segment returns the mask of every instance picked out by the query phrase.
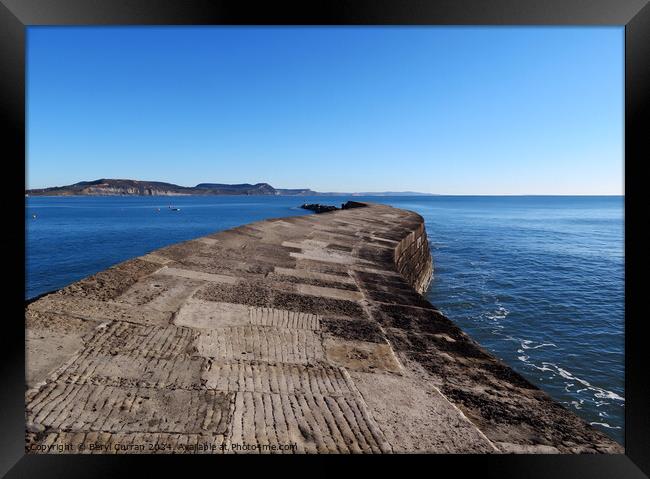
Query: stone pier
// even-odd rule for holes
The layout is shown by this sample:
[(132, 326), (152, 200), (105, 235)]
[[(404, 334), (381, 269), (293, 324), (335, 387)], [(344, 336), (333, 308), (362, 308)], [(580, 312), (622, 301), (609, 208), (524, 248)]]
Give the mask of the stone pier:
[(423, 297), (434, 269), (423, 220), (416, 213), (370, 203), (364, 207), (319, 214), (262, 221), (171, 246), (125, 262), (34, 301), (26, 306), (26, 448), (28, 452), (115, 453), (395, 453), (622, 452), (622, 447), (574, 415), (478, 345)]

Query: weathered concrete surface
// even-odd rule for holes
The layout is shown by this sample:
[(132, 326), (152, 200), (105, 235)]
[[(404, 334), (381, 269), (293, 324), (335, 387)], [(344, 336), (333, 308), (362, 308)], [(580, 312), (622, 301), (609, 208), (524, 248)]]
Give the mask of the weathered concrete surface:
[[(29, 452), (81, 452), (132, 452), (259, 452), (250, 446), (275, 447), (277, 452), (619, 452), (620, 446), (575, 416), (481, 348), (415, 291), (424, 292), (432, 274), (432, 262), (421, 216), (379, 204), (361, 208), (259, 222), (165, 248), (118, 265), (33, 302), (26, 309), (28, 390), (26, 396), (27, 448)], [(296, 449), (278, 450), (292, 444)]]

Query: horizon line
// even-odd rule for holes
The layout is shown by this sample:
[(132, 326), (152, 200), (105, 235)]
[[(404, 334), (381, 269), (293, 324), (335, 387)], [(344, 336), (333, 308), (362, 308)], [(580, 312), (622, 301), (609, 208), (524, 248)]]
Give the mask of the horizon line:
[[(512, 194), (506, 193), (492, 194), (470, 193), (435, 193), (413, 192), (413, 195), (404, 194), (398, 195), (403, 197), (414, 196), (431, 196), (448, 197), (452, 196), (463, 197), (564, 197), (624, 197), (625, 193), (615, 194), (598, 194), (594, 193), (584, 194), (554, 194), (550, 193), (536, 194)], [(255, 196), (268, 197), (279, 196), (304, 197), (323, 196), (327, 195), (334, 196), (358, 195), (363, 196), (383, 196), (385, 197), (396, 196), (384, 194), (385, 192), (378, 191), (376, 192), (314, 192), (321, 194), (311, 195), (297, 195), (279, 194), (275, 195), (269, 194), (232, 195), (224, 194), (207, 195), (208, 197), (215, 196)], [(62, 198), (63, 197), (86, 197), (93, 196), (100, 197), (123, 196), (136, 197), (140, 196), (145, 197), (169, 197), (166, 195), (124, 195), (116, 194), (114, 195), (37, 195), (36, 197)], [(205, 197), (206, 195), (179, 194), (173, 196), (196, 196)], [(403, 192), (395, 191), (395, 193), (405, 193)], [(293, 189), (291, 188), (281, 188), (284, 189)]]
[[(574, 196), (625, 196), (625, 192), (617, 193), (438, 193), (419, 191), (408, 189), (398, 189), (367, 191), (347, 191), (325, 190), (314, 190), (310, 187), (276, 187), (265, 181), (259, 181), (254, 183), (250, 182), (230, 183), (218, 183), (225, 185), (241, 185), (248, 184), (253, 185), (266, 184), (277, 190), (308, 190), (321, 195), (362, 195), (369, 196), (377, 194), (381, 194), (392, 193), (397, 193), (407, 197), (409, 192), (419, 196), (513, 196), (522, 197), (565, 196), (569, 197)], [(206, 183), (206, 181), (200, 182), (192, 186), (187, 186), (162, 180), (138, 180), (127, 178), (114, 178), (102, 177), (95, 180), (83, 180), (59, 186), (29, 187), (25, 186), (25, 193), (31, 190), (40, 190), (52, 188), (62, 188), (84, 182), (88, 182), (104, 180), (134, 181), (139, 182), (153, 182), (166, 183), (185, 188), (196, 188), (199, 184)], [(159, 196), (157, 195), (113, 195), (116, 196)], [(275, 196), (301, 196), (299, 195), (284, 195), (280, 194)], [(96, 196), (94, 195), (68, 195), (71, 196)], [(250, 196), (273, 196), (271, 195), (247, 195)]]

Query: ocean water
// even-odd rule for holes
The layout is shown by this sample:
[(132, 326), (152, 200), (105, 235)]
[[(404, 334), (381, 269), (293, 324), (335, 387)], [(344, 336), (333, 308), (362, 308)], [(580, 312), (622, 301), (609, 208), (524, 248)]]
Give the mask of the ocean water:
[[(426, 294), (430, 301), (478, 342), (567, 407), (621, 443), (624, 442), (624, 197), (432, 197), (375, 197), (366, 199), (418, 212), (424, 217), (434, 261), (434, 278)], [(336, 204), (358, 197), (151, 197), (35, 197), (26, 199), (26, 299), (54, 290), (122, 261), (167, 245), (247, 223), (273, 217), (312, 214), (297, 207), (304, 202)], [(181, 211), (169, 210), (170, 203)]]

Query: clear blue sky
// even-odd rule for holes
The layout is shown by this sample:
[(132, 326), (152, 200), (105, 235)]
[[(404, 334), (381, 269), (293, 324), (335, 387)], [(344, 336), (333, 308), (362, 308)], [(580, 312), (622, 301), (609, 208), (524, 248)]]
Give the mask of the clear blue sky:
[(622, 27), (587, 28), (547, 27), (381, 27), (342, 28), (126, 27), (29, 27), (28, 32), (28, 80), (27, 187), (38, 188), (101, 178), (124, 178), (165, 181), (188, 186), (201, 182), (248, 183), (265, 182), (284, 188), (308, 187), (320, 191), (416, 191), (446, 194), (623, 194), (624, 72), (624, 31)]

